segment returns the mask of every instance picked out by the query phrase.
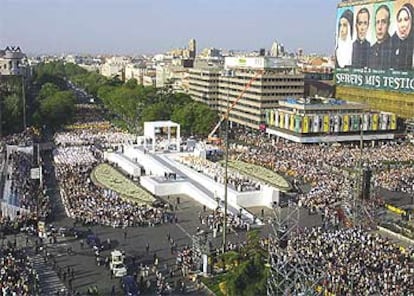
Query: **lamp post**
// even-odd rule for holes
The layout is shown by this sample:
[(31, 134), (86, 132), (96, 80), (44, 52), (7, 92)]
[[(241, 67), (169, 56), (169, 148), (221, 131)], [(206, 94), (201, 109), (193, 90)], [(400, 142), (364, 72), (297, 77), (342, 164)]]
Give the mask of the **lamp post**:
[(23, 114), (23, 131), (25, 131), (27, 125), (26, 120), (26, 99), (25, 86), (25, 82), (24, 75), (25, 74), (21, 73), (22, 92), (22, 98), (23, 110), (22, 108)]
[(229, 141), (228, 137), (229, 127), (229, 112), (230, 114), (229, 105), (229, 91), (230, 79), (233, 75), (233, 71), (225, 71), (222, 75), (228, 79), (226, 79), (227, 85), (227, 105), (225, 115), (225, 161), (224, 190), (224, 208), (223, 231), (223, 240), (222, 251), (224, 254), (226, 250), (227, 238), (227, 222), (228, 200), (228, 159)]

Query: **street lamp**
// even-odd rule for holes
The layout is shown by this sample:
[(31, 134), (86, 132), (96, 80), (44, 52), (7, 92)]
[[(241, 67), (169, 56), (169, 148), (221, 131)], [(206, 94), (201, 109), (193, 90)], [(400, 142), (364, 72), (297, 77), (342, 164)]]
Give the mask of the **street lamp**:
[(226, 123), (225, 130), (225, 161), (224, 190), (224, 208), (223, 231), (223, 240), (222, 251), (224, 254), (226, 250), (227, 238), (227, 222), (228, 200), (228, 161), (229, 139), (228, 140), (229, 119), (230, 112), (229, 105), (229, 94), (230, 78), (234, 76), (233, 71), (227, 69), (222, 75), (228, 79), (226, 79), (227, 85), (227, 105), (225, 115), (225, 125)]

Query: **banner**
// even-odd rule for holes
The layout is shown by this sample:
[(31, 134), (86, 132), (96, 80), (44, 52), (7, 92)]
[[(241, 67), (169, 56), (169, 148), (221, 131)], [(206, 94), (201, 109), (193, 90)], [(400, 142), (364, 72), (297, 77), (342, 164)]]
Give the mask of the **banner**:
[(390, 1), (380, 1), (352, 4), (353, 3), (340, 4), (337, 11), (336, 45), (335, 49), (336, 67), (335, 76), (336, 84), (356, 87), (407, 92), (414, 92), (414, 0), (392, 0)]

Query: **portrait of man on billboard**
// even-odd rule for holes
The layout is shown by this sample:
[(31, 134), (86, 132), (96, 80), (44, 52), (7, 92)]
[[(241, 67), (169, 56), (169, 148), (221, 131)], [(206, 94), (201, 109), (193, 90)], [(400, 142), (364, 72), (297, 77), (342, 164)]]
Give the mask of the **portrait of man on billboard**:
[(392, 68), (396, 70), (411, 70), (413, 67), (414, 41), (414, 34), (413, 30), (414, 22), (414, 9), (412, 4), (407, 2), (400, 7), (397, 12), (395, 16), (396, 20), (396, 30), (392, 37)]
[(375, 28), (376, 43), (372, 45), (370, 52), (369, 63), (369, 67), (373, 69), (378, 69), (385, 70), (391, 68), (392, 48), (391, 38), (389, 32), (391, 21), (391, 12), (389, 6), (385, 4), (381, 4), (375, 11), (375, 16), (374, 20)]
[(355, 68), (363, 68), (368, 66), (368, 62), (371, 45), (367, 38), (368, 31), (370, 22), (370, 13), (367, 7), (362, 7), (357, 13), (355, 22), (356, 36), (355, 40), (353, 44), (352, 59), (352, 66)]
[(335, 52), (336, 60), (337, 67), (343, 68), (352, 65), (352, 53), (353, 21), (353, 13), (349, 8), (343, 11), (338, 20), (337, 39), (337, 43)]

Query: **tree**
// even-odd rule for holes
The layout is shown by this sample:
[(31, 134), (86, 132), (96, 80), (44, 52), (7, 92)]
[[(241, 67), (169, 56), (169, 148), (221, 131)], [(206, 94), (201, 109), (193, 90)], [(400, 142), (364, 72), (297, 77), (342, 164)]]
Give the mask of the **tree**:
[(5, 97), (3, 101), (3, 106), (4, 110), (0, 110), (2, 111), (3, 120), (4, 124), (3, 129), (8, 132), (14, 132), (21, 131), (23, 126), (22, 110), (23, 106), (21, 96), (14, 94), (10, 94)]
[(168, 120), (171, 118), (171, 109), (169, 109), (167, 104), (162, 102), (161, 102), (150, 105), (147, 105), (147, 106), (143, 108), (141, 119), (141, 124), (142, 124), (146, 121)]
[(75, 99), (73, 93), (69, 91), (60, 91), (44, 99), (40, 103), (40, 117), (45, 125), (51, 129), (56, 129), (68, 122), (72, 119), (75, 109)]
[(268, 270), (265, 266), (266, 258), (266, 253), (260, 245), (259, 231), (255, 230), (248, 232), (247, 245), (240, 251), (241, 262), (238, 266), (231, 269), (226, 276), (226, 284), (228, 295), (235, 296), (266, 295), (266, 283), (268, 274)]
[(133, 78), (129, 80), (125, 83), (125, 87), (130, 89), (134, 89), (138, 84), (137, 85), (137, 80), (134, 78)]
[(58, 86), (52, 83), (48, 82), (44, 84), (43, 84), (40, 91), (38, 96), (37, 97), (38, 100), (40, 101), (46, 98), (51, 96), (60, 90)]

